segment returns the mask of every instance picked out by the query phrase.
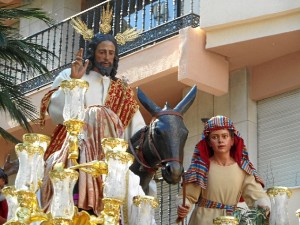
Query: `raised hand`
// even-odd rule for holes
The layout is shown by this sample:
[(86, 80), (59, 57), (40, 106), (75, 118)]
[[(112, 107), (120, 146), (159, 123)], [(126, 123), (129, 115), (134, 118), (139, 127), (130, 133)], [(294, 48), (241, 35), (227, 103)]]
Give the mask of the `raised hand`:
[(76, 53), (76, 57), (74, 61), (72, 62), (71, 71), (71, 78), (80, 79), (81, 79), (84, 74), (85, 73), (89, 63), (89, 59), (85, 60), (84, 65), (83, 62), (83, 48), (79, 48), (81, 49)]
[(19, 168), (19, 161), (18, 159), (12, 160), (10, 159), (10, 155), (8, 155), (6, 161), (4, 165), (4, 171), (7, 175), (8, 176), (12, 175), (17, 173)]

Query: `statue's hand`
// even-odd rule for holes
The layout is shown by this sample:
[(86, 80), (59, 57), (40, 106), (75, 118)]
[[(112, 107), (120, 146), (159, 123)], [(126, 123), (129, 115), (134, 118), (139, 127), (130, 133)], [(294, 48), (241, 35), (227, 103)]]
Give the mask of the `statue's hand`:
[(179, 205), (177, 209), (177, 213), (179, 218), (185, 218), (189, 212), (190, 210), (190, 206), (188, 205), (184, 205), (186, 206)]
[(7, 175), (8, 176), (12, 175), (17, 173), (19, 168), (19, 161), (18, 159), (12, 160), (11, 161), (10, 156), (9, 154), (4, 165), (4, 171)]
[(77, 79), (81, 79), (84, 74), (86, 71), (87, 67), (89, 63), (89, 60), (85, 60), (84, 65), (83, 62), (83, 48), (79, 48), (81, 49), (76, 53), (76, 57), (74, 61), (72, 62), (71, 71), (71, 78)]

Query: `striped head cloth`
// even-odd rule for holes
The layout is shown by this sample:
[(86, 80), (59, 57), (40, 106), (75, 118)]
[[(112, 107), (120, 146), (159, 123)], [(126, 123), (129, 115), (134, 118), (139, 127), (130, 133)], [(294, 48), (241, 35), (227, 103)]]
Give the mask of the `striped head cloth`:
[(191, 164), (188, 170), (185, 174), (185, 183), (196, 183), (204, 189), (208, 188), (207, 187), (208, 177), (208, 173), (210, 165), (210, 158), (213, 154), (213, 150), (210, 148), (206, 138), (210, 132), (222, 129), (226, 129), (230, 130), (234, 132), (234, 144), (231, 148), (230, 153), (231, 157), (237, 162), (241, 169), (242, 169), (247, 173), (254, 176), (257, 182), (261, 183), (262, 186), (264, 186), (262, 179), (258, 175), (256, 170), (252, 164), (249, 160), (248, 153), (243, 139), (238, 132), (234, 126), (231, 120), (227, 117), (218, 115), (218, 116), (213, 117), (206, 122), (202, 136), (202, 140), (197, 143), (193, 154)]
[(236, 129), (233, 124), (232, 120), (224, 116), (218, 115), (217, 115), (208, 120), (205, 124), (203, 133), (202, 137), (204, 138), (207, 137), (210, 132), (217, 130), (223, 129), (227, 129), (233, 131), (236, 136), (240, 137), (240, 134)]

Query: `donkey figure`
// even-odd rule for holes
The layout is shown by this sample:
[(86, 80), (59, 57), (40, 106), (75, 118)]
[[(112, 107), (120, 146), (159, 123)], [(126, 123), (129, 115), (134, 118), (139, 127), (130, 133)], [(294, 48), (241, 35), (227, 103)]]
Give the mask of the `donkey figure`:
[(162, 109), (154, 103), (139, 89), (137, 91), (137, 97), (141, 103), (152, 116), (150, 124), (139, 131), (131, 138), (129, 146), (130, 151), (135, 157), (134, 163), (130, 166), (131, 171), (140, 177), (140, 184), (146, 194), (149, 194), (149, 183), (153, 177), (153, 176), (160, 166), (161, 167), (163, 179), (170, 184), (175, 184), (179, 182), (181, 178), (184, 169), (182, 165), (184, 147), (188, 134), (188, 130), (183, 121), (183, 115), (189, 108), (192, 104), (196, 96), (197, 90), (196, 86), (194, 85), (187, 95), (180, 101), (174, 109), (171, 109), (167, 102), (163, 109)]

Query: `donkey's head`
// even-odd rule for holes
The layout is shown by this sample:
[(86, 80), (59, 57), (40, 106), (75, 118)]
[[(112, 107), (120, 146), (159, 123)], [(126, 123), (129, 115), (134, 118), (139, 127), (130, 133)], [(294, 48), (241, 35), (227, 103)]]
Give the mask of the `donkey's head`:
[(189, 108), (195, 99), (197, 90), (195, 85), (184, 98), (179, 102), (175, 108), (171, 109), (167, 102), (163, 109), (162, 109), (154, 103), (139, 89), (137, 93), (138, 98), (147, 111), (152, 115), (152, 120), (149, 126), (149, 130), (145, 139), (143, 147), (143, 153), (145, 161), (152, 167), (161, 166), (162, 168), (162, 174), (165, 181), (171, 184), (179, 183), (183, 170), (183, 166), (182, 166), (184, 146), (188, 135), (188, 130), (183, 121), (183, 115)]

